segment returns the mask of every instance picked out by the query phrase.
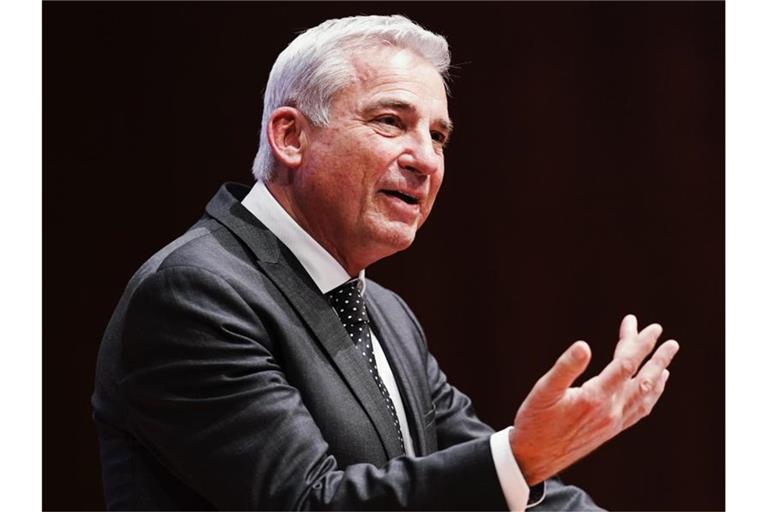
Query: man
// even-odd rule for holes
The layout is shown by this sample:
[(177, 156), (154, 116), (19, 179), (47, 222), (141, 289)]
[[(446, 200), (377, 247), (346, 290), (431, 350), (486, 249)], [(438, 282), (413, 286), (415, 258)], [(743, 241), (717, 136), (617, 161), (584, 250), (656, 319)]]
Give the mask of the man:
[(370, 16), (327, 21), (297, 37), (277, 58), (266, 89), (260, 146), (254, 166), (257, 183), (252, 189), (226, 184), (207, 206), (205, 215), (188, 232), (152, 257), (132, 278), (108, 326), (100, 351), (93, 405), (100, 437), (105, 491), (109, 509), (522, 509), (531, 505), (553, 510), (597, 508), (584, 492), (551, 477), (648, 413), (662, 392), (677, 345), (673, 340), (663, 344), (641, 368), (662, 330), (655, 323), (638, 333), (634, 316), (624, 318), (613, 362), (579, 388), (569, 387), (586, 367), (591, 353), (584, 341), (573, 344), (535, 386), (515, 416), (514, 426), (497, 433), (477, 419), (468, 398), (451, 386), (426, 348), (424, 333), (400, 297), (365, 278), (365, 267), (410, 245), (432, 207), (443, 176), (443, 148), (452, 132), (443, 79), (450, 61), (446, 41), (399, 16)]

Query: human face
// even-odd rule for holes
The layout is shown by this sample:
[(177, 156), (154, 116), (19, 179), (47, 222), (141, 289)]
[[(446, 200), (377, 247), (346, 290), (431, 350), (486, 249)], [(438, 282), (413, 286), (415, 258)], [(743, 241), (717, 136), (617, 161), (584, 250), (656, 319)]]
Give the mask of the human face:
[(444, 170), (443, 149), (450, 132), (445, 89), (439, 73), (426, 61), (408, 50), (382, 48), (363, 52), (352, 61), (357, 80), (334, 95), (331, 106), (331, 121), (327, 127), (311, 127), (308, 131), (304, 159), (294, 182), (296, 206), (302, 210), (302, 225), (353, 275), (373, 262), (406, 248), (413, 242), (417, 230), (428, 217), (441, 184)]

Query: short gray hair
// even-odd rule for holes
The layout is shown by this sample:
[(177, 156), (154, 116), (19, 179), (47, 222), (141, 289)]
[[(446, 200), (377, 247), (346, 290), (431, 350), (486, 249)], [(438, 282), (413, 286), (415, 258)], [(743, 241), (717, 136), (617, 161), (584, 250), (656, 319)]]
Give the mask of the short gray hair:
[(350, 58), (354, 51), (384, 46), (390, 46), (410, 50), (433, 65), (445, 82), (450, 64), (450, 55), (447, 42), (444, 37), (430, 32), (402, 15), (374, 16), (357, 16), (328, 20), (300, 34), (278, 56), (271, 70), (265, 91), (259, 146), (253, 165), (253, 174), (256, 179), (267, 181), (273, 176), (277, 164), (268, 142), (267, 133), (269, 120), (273, 111), (282, 106), (290, 106), (298, 109), (316, 126), (328, 126), (331, 101), (334, 94), (355, 79)]

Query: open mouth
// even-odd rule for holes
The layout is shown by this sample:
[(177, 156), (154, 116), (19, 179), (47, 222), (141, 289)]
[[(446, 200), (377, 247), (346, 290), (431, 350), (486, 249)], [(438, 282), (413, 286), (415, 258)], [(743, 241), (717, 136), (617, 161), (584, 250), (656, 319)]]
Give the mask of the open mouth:
[(418, 203), (418, 200), (414, 197), (398, 191), (390, 190), (384, 190), (383, 192), (388, 195), (399, 199), (409, 204), (414, 205)]

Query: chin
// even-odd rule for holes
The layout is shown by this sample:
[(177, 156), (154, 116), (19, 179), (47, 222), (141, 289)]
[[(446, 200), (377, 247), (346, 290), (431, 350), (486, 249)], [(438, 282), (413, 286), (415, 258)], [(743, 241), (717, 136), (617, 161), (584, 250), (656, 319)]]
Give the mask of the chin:
[(397, 222), (389, 222), (384, 225), (371, 226), (372, 229), (368, 229), (366, 234), (359, 239), (366, 240), (366, 244), (369, 248), (367, 252), (371, 256), (375, 256), (376, 261), (406, 249), (410, 247), (416, 237), (416, 227), (407, 225)]
[(388, 226), (389, 229), (383, 230), (376, 238), (380, 241), (380, 245), (389, 249), (389, 254), (393, 254), (404, 250), (411, 246), (415, 239), (417, 227), (413, 226), (406, 226), (399, 224), (395, 226)]

